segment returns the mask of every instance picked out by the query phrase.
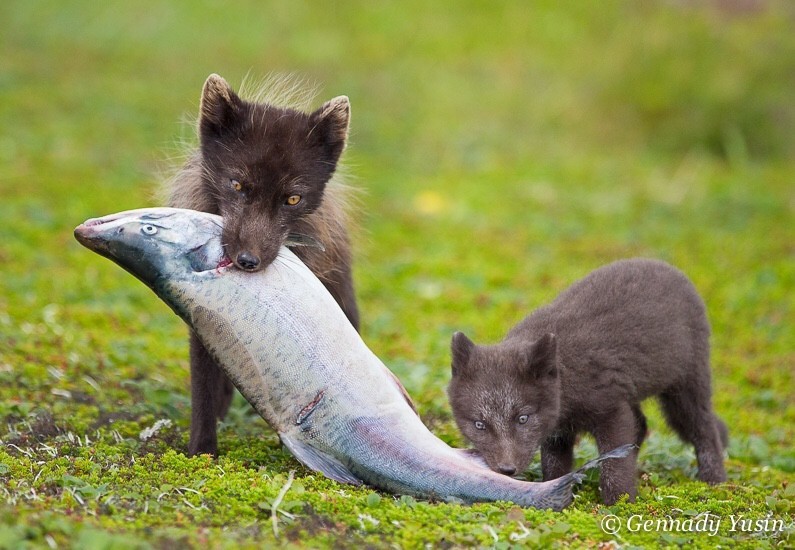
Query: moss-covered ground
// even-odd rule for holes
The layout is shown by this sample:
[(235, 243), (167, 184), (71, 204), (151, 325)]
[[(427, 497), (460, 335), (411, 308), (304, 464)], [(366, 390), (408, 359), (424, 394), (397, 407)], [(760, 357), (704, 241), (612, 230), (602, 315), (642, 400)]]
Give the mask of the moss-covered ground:
[[(792, 547), (795, 500), (795, 326), (795, 14), (789, 1), (599, 2), (342, 2), (104, 2), (12, 0), (0, 3), (0, 456), (0, 548), (347, 547), (659, 547)], [(687, 272), (704, 296), (713, 328), (714, 404), (731, 431), (726, 483), (711, 488), (694, 480), (695, 455), (667, 429), (654, 403), (647, 403), (651, 434), (640, 454), (638, 501), (606, 507), (598, 501), (596, 473), (579, 488), (573, 505), (561, 513), (518, 508), (508, 503), (461, 505), (429, 502), (336, 484), (299, 466), (239, 395), (220, 429), (221, 457), (186, 457), (189, 410), (186, 329), (167, 307), (131, 276), (75, 243), (71, 229), (87, 217), (155, 204), (157, 174), (176, 139), (190, 139), (191, 128), (180, 123), (183, 113), (195, 114), (202, 82), (214, 71), (235, 82), (272, 71), (295, 72), (320, 84), (319, 100), (347, 93), (353, 105), (351, 145), (345, 159), (358, 189), (355, 274), (365, 340), (405, 383), (431, 430), (453, 445), (462, 445), (446, 400), (450, 334), (460, 328), (479, 341), (496, 341), (518, 320), (587, 272), (614, 259), (640, 255), (668, 260)], [(585, 437), (576, 449), (579, 460), (595, 455), (593, 442)], [(622, 522), (615, 536), (599, 526), (611, 513)], [(640, 520), (680, 522), (644, 528)]]

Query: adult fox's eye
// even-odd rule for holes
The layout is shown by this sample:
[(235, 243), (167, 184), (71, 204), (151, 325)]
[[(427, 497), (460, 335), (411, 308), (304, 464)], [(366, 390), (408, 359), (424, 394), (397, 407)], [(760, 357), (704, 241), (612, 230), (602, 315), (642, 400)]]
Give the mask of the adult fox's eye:
[(479, 421), (475, 421), (474, 424), (475, 428), (479, 430), (485, 430), (485, 426), (486, 427), (484, 422), (477, 420)]
[(286, 199), (285, 204), (292, 206), (299, 204), (302, 199), (301, 195), (295, 194), (290, 196)]
[(529, 417), (527, 414), (523, 414), (518, 417), (517, 420), (519, 424), (524, 424), (528, 421)]

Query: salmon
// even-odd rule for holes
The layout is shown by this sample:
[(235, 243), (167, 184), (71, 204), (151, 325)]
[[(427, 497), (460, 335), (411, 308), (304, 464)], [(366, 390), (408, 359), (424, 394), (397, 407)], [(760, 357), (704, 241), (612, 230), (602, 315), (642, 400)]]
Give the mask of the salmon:
[[(366, 345), (324, 286), (288, 247), (282, 247), (273, 263), (259, 272), (241, 272), (226, 258), (221, 240), (223, 224), (221, 217), (196, 211), (170, 208), (149, 208), (124, 212), (86, 221), (74, 230), (78, 242), (115, 262), (143, 282), (196, 332), (203, 344), (246, 399), (278, 434), (285, 447), (305, 466), (341, 483), (366, 484), (392, 493), (457, 502), (510, 501), (522, 506), (560, 510), (572, 502), (572, 486), (583, 478), (583, 471), (606, 459), (626, 456), (631, 445), (606, 453), (577, 471), (547, 482), (525, 482), (493, 472), (467, 452), (450, 447), (425, 427), (397, 379)], [(315, 245), (298, 235), (288, 241), (289, 246)]]

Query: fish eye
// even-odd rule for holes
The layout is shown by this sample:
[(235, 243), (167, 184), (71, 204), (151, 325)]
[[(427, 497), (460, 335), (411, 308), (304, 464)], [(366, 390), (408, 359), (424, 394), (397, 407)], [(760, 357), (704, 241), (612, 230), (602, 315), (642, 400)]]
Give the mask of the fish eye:
[(485, 430), (485, 423), (479, 420), (478, 420), (474, 422), (474, 424), (475, 428), (479, 430)]
[(297, 194), (293, 194), (295, 195), (291, 195), (286, 199), (285, 204), (292, 206), (299, 204), (302, 199), (302, 196)]
[(238, 180), (234, 179), (230, 179), (230, 184), (233, 190), (237, 192), (241, 192), (243, 190), (243, 186), (242, 185)]
[(523, 414), (518, 417), (517, 420), (519, 424), (524, 424), (528, 422), (529, 417), (527, 414)]
[(144, 225), (141, 229), (142, 233), (146, 235), (152, 235), (156, 234), (158, 230), (156, 226), (150, 225)]

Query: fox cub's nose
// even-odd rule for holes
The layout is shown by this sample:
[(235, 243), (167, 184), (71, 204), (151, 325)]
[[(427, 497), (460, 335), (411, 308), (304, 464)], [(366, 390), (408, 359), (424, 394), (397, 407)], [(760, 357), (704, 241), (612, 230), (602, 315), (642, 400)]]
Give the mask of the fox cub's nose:
[(247, 252), (242, 252), (237, 255), (236, 264), (242, 269), (250, 271), (256, 270), (260, 263), (260, 259), (256, 256)]
[(500, 465), (497, 468), (498, 472), (505, 475), (510, 476), (514, 475), (516, 472), (516, 468), (512, 466)]

